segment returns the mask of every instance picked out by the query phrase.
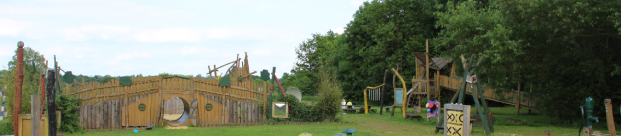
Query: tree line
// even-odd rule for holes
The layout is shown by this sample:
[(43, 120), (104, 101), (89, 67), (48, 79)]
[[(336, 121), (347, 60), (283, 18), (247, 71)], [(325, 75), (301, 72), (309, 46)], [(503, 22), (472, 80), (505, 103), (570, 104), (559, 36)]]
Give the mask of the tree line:
[[(353, 15), (354, 19), (348, 23), (343, 33), (339, 34), (329, 31), (324, 34), (316, 33), (296, 47), (297, 61), (288, 78), (288, 85), (300, 88), (304, 94), (313, 95), (318, 92), (318, 67), (323, 66), (337, 73), (337, 80), (342, 87), (345, 99), (361, 102), (364, 88), (368, 86), (376, 86), (383, 83), (384, 71), (391, 68), (399, 68), (399, 73), (407, 79), (415, 75), (415, 58), (410, 52), (425, 52), (425, 39), (430, 41), (429, 47), (431, 56), (437, 56), (459, 60), (460, 55), (474, 55), (486, 58), (478, 71), (479, 80), (488, 86), (507, 91), (515, 90), (519, 86), (533, 90), (525, 97), (535, 97), (539, 100), (538, 105), (545, 115), (557, 117), (566, 120), (573, 120), (580, 115), (579, 106), (584, 104), (586, 97), (593, 97), (596, 103), (594, 112), (598, 116), (605, 116), (602, 100), (611, 98), (613, 102), (621, 102), (621, 77), (621, 18), (621, 1), (609, 0), (600, 1), (582, 0), (509, 0), (497, 1), (481, 0), (477, 1), (419, 0), (373, 0), (362, 4)], [(386, 90), (392, 90), (392, 72), (388, 72)], [(457, 76), (462, 72), (460, 61), (455, 61)], [(392, 91), (387, 91), (387, 104), (392, 104)], [(412, 86), (410, 81), (407, 86)]]

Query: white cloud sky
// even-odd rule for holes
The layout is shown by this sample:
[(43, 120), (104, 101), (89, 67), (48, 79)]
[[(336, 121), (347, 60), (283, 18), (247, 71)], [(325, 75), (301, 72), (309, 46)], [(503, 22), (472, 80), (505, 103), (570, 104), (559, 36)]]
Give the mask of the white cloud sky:
[(344, 28), (363, 1), (329, 1), (325, 0), (291, 1), (282, 0), (276, 1), (249, 1), (245, 0), (225, 1), (162, 1), (140, 0), (136, 1), (106, 0), (85, 1), (81, 0), (29, 0), (23, 1), (9, 0), (0, 3), (0, 66), (5, 66), (10, 61), (18, 41), (24, 41), (25, 45), (45, 55), (48, 60), (53, 60), (54, 54), (63, 69), (73, 71), (77, 74), (122, 76), (135, 74), (154, 75), (165, 72), (179, 74), (205, 75), (208, 66), (221, 65), (234, 60), (238, 54), (243, 58), (246, 52), (249, 56), (250, 71), (256, 71), (277, 67), (277, 73), (289, 72), (296, 60), (295, 47), (315, 33), (325, 33), (329, 30), (343, 34)]

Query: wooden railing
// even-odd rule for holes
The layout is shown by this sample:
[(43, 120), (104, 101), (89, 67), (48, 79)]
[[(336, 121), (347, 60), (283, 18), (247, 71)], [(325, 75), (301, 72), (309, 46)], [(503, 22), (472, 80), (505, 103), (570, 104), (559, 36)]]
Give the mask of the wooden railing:
[[(483, 97), (484, 95), (485, 99), (512, 105), (517, 105), (518, 103), (522, 106), (529, 106), (524, 108), (539, 110), (535, 106), (537, 101), (523, 95), (527, 93), (525, 91), (521, 91), (522, 95), (520, 97), (517, 90), (513, 90), (509, 92), (496, 93), (498, 90), (483, 85), (481, 88), (484, 92)], [(440, 82), (440, 87), (446, 89), (457, 92), (463, 81), (463, 79), (459, 78), (453, 78), (443, 75), (439, 75)], [(466, 93), (468, 94), (472, 94), (472, 90), (470, 86), (467, 86)], [(475, 88), (476, 90), (476, 86), (472, 86)], [(520, 101), (522, 102), (517, 102)]]
[(114, 99), (154, 93), (158, 92), (160, 90), (181, 90), (190, 91), (194, 90), (200, 92), (210, 93), (220, 95), (225, 94), (234, 98), (262, 102), (266, 100), (265, 96), (267, 92), (265, 83), (255, 83), (250, 81), (242, 82), (238, 82), (231, 78), (231, 86), (226, 89), (221, 89), (218, 80), (199, 78), (192, 77), (188, 79), (180, 78), (170, 78), (164, 79), (159, 76), (153, 76), (151, 77), (139, 77), (131, 78), (132, 82), (130, 86), (121, 86), (118, 80), (114, 79), (106, 83), (91, 82), (80, 84), (75, 87), (67, 83), (63, 91), (64, 94), (71, 94), (77, 96), (83, 100), (82, 104), (87, 104)]

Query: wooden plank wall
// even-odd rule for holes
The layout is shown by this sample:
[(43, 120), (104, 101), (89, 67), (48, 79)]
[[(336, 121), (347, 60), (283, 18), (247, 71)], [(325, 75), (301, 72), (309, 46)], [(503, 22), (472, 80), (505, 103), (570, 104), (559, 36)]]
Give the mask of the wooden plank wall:
[[(486, 99), (491, 99), (508, 102), (517, 104), (519, 99), (518, 100), (518, 95), (517, 91), (513, 91), (504, 93), (501, 95), (494, 93), (498, 90), (485, 86), (481, 86), (482, 89), (485, 90), (484, 95)], [(447, 76), (441, 75), (440, 76), (440, 86), (456, 90), (459, 90), (459, 88), (461, 84), (463, 79), (451, 78)], [(528, 90), (523, 90), (521, 91), (523, 95), (521, 99), (521, 105), (525, 105), (533, 107), (536, 107), (536, 103), (537, 103), (536, 99), (531, 99), (527, 97), (524, 97), (524, 94), (527, 94)], [(466, 92), (471, 94), (472, 90), (468, 87), (467, 86)]]
[[(260, 107), (266, 105), (267, 91), (265, 82), (260, 84), (252, 82), (243, 78), (231, 77), (231, 87), (223, 87), (219, 85), (219, 81), (210, 79), (194, 78), (186, 79), (177, 77), (164, 79), (158, 76), (151, 77), (140, 77), (132, 78), (132, 83), (129, 87), (120, 85), (119, 81), (114, 79), (107, 83), (103, 84), (96, 82), (92, 82), (81, 84), (74, 86), (68, 84), (63, 93), (68, 93), (80, 97), (83, 101), (79, 104), (81, 105), (79, 122), (83, 125), (85, 129), (121, 129), (127, 127), (136, 127), (153, 126), (159, 123), (162, 110), (160, 107), (166, 100), (162, 100), (162, 91), (192, 92), (192, 99), (197, 99), (198, 108), (197, 113), (198, 125), (207, 126), (215, 124), (259, 123), (265, 118)], [(139, 111), (138, 105), (142, 103), (147, 106), (146, 111)], [(206, 111), (205, 106), (208, 102), (213, 105), (212, 111)], [(191, 102), (191, 98), (185, 101)]]

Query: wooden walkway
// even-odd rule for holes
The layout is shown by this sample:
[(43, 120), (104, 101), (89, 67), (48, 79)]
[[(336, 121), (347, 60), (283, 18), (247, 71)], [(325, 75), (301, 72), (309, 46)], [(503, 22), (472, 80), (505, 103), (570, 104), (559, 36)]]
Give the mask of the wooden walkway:
[[(484, 90), (484, 98), (487, 100), (498, 102), (511, 105), (518, 106), (518, 104), (520, 108), (526, 108), (528, 109), (540, 111), (540, 108), (535, 107), (536, 103), (536, 99), (530, 99), (524, 96), (525, 92), (523, 89), (520, 93), (516, 90), (510, 92), (502, 93), (496, 93), (497, 89), (492, 89), (485, 86), (480, 86)], [(456, 92), (458, 91), (463, 79), (459, 78), (453, 78), (443, 75), (439, 75), (439, 84), (440, 88)], [(466, 94), (472, 95), (472, 91), (470, 87), (467, 87)]]

